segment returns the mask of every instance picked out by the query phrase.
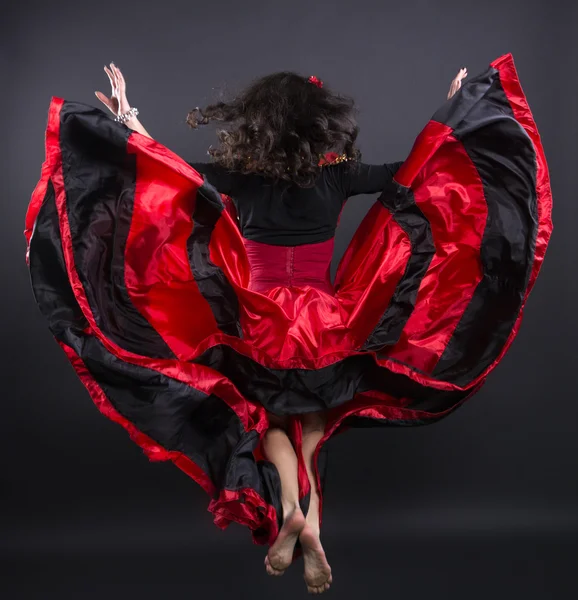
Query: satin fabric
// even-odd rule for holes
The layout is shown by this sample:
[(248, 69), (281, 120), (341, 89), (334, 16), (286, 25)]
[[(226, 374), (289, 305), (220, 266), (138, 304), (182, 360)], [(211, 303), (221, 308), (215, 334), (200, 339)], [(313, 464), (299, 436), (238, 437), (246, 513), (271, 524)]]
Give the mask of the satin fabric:
[[(299, 414), (326, 405), (327, 426), (314, 458), (315, 475), (323, 492), (318, 465), (321, 448), (328, 438), (350, 427), (372, 425), (423, 425), (446, 417), (477, 391), (508, 349), (520, 326), (523, 306), (540, 270), (552, 229), (549, 175), (538, 133), (515, 71), (511, 54), (494, 61), (486, 73), (470, 80), (425, 126), (391, 188), (383, 191), (354, 235), (338, 267), (334, 289), (328, 279), (330, 244), (301, 249), (276, 248), (247, 244), (238, 229), (233, 206), (184, 161), (162, 145), (114, 123), (98, 109), (52, 98), (46, 137), (46, 159), (26, 216), (27, 259), (36, 300), (52, 331), (101, 412), (124, 427), (151, 459), (171, 460), (212, 495), (210, 508), (221, 528), (233, 521), (249, 526), (257, 543), (272, 543), (282, 519), (278, 476), (259, 444), (269, 425), (266, 408), (291, 416), (291, 438), (300, 454)], [(299, 461), (299, 499), (306, 512), (310, 484)]]
[(243, 238), (243, 242), (249, 263), (249, 282), (248, 289), (260, 292), (266, 292), (276, 287), (313, 287), (334, 296), (334, 290), (330, 278), (330, 268), (334, 244), (334, 238), (323, 242), (289, 247), (271, 245)]

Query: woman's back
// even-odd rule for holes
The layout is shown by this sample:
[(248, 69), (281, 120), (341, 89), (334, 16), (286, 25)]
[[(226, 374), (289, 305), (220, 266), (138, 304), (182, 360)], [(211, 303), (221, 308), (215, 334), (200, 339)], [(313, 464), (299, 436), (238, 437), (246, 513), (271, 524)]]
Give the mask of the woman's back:
[(207, 181), (221, 193), (231, 197), (237, 212), (241, 232), (244, 238), (273, 245), (292, 246), (321, 242), (333, 238), (341, 211), (347, 198), (355, 195), (381, 192), (393, 177), (402, 162), (373, 165), (362, 163), (347, 166), (344, 162), (323, 166), (314, 187), (304, 188), (287, 181), (275, 182), (271, 179), (257, 174), (245, 174), (228, 170), (215, 163), (202, 163), (190, 162), (191, 166), (204, 175)]
[(342, 162), (323, 166), (314, 187), (305, 188), (288, 181), (275, 182), (270, 178), (259, 175), (229, 171), (216, 163), (188, 163), (221, 193), (231, 197), (235, 207), (251, 270), (250, 288), (256, 291), (264, 291), (278, 286), (293, 287), (311, 286), (333, 294), (329, 271), (333, 250), (333, 240), (341, 211), (348, 197), (360, 194), (378, 193), (390, 182), (401, 163), (374, 165), (359, 163), (348, 165)]

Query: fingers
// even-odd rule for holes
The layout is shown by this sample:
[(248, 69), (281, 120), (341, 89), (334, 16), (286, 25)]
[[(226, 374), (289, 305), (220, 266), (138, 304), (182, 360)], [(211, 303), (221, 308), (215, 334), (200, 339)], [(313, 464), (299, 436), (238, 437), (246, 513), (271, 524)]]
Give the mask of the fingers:
[(104, 65), (104, 69), (107, 74), (108, 75), (111, 86), (114, 95), (114, 93), (117, 87), (116, 79), (116, 75), (109, 69), (105, 66)]
[(466, 68), (462, 68), (458, 73), (454, 81), (456, 81), (458, 85), (458, 89), (461, 85), (461, 81), (467, 76), (467, 70)]
[(120, 84), (120, 80), (117, 67), (111, 61), (110, 66), (110, 67), (114, 75), (116, 83), (117, 83), (118, 86)]
[(111, 62), (109, 69), (105, 64), (104, 69), (108, 76), (113, 90), (117, 90), (124, 89), (125, 85), (125, 81), (123, 76), (118, 67)]
[(120, 82), (124, 81), (124, 78), (119, 68), (113, 63), (111, 63), (111, 65), (113, 68), (117, 76), (119, 82), (120, 80)]
[(104, 68), (105, 71), (109, 77), (109, 79), (112, 85), (114, 83), (116, 76), (112, 71), (112, 70), (105, 65)]
[(124, 91), (126, 87), (126, 83), (122, 74), (119, 68), (113, 63), (111, 63), (111, 67), (112, 67), (116, 76), (117, 86), (118, 84), (120, 91)]
[(112, 110), (112, 105), (110, 101), (103, 93), (99, 91), (95, 91), (96, 96), (105, 106), (111, 110)]
[(451, 83), (447, 98), (451, 98), (461, 87), (462, 78), (463, 80), (467, 75), (467, 68), (461, 68), (454, 79)]

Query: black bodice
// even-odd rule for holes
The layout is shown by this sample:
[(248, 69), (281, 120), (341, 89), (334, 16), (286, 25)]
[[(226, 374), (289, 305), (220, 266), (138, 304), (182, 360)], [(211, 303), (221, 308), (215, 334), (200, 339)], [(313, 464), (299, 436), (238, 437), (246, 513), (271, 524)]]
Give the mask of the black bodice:
[(294, 246), (325, 241), (334, 237), (339, 215), (346, 200), (351, 196), (381, 192), (391, 180), (402, 162), (373, 165), (362, 163), (347, 165), (343, 162), (324, 166), (314, 187), (302, 188), (291, 182), (282, 181), (275, 183), (273, 179), (257, 174), (245, 174), (228, 170), (215, 163), (188, 162), (212, 185), (221, 193), (231, 197), (237, 210), (241, 232), (245, 238), (273, 245)]

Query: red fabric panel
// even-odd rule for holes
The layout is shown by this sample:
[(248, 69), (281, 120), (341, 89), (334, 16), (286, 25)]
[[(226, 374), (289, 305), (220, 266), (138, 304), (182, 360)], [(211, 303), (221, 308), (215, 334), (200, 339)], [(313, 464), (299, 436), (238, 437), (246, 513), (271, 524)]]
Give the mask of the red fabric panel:
[(48, 125), (45, 135), (45, 159), (41, 167), (41, 177), (34, 189), (27, 210), (25, 218), (25, 228), (24, 233), (27, 245), (26, 252), (26, 263), (29, 264), (29, 246), (35, 222), (45, 196), (47, 187), (53, 168), (57, 164), (59, 157), (58, 123), (61, 108), (64, 102), (64, 99), (52, 97), (48, 113)]
[[(436, 152), (413, 179), (412, 186), (416, 203), (429, 221), (436, 249), (436, 253), (420, 286), (414, 310), (404, 328), (398, 344), (386, 351), (388, 356), (409, 364), (427, 373), (431, 372), (444, 350), (482, 277), (482, 272), (479, 254), (487, 218), (487, 207), (479, 174), (460, 142), (447, 134), (442, 146), (438, 145)], [(434, 124), (433, 129), (440, 129)]]
[(452, 129), (445, 124), (430, 120), (417, 137), (407, 158), (395, 174), (394, 180), (406, 187), (411, 187), (415, 189), (416, 185), (414, 181), (416, 177), (421, 170), (423, 165), (436, 153), (438, 149), (452, 132)]
[(390, 212), (377, 200), (368, 212), (356, 231), (338, 266), (335, 279), (336, 296), (343, 310), (347, 325), (355, 336), (354, 347), (361, 345), (371, 332), (390, 303), (393, 294), (405, 270), (407, 262), (411, 255), (411, 246), (408, 236), (393, 218)]
[[(245, 488), (237, 491), (221, 490), (218, 498), (210, 501), (208, 509), (214, 516), (214, 523), (224, 530), (233, 520), (252, 529), (254, 542), (258, 544), (272, 544), (278, 535), (277, 515), (274, 507), (266, 503), (253, 488)], [(260, 529), (268, 534), (264, 537), (256, 536), (254, 531)]]
[[(132, 219), (125, 250), (125, 284), (131, 301), (158, 332), (176, 355), (184, 358), (194, 353), (198, 343), (208, 336), (218, 331), (211, 309), (199, 291), (190, 269), (187, 253), (187, 240), (192, 230), (192, 216), (197, 188), (204, 183), (197, 172), (185, 165), (182, 174), (175, 170), (174, 157), (170, 157), (170, 166), (166, 165), (167, 158), (155, 152), (152, 159), (148, 150), (155, 148), (156, 143), (145, 136), (130, 135), (126, 149), (131, 153), (138, 153), (136, 182)], [(151, 185), (151, 181), (162, 181), (164, 185)]]

